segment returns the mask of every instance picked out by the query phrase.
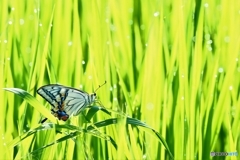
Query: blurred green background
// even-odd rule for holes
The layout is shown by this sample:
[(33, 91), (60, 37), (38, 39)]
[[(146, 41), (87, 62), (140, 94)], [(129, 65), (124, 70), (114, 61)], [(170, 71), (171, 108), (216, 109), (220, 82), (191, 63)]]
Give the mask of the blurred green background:
[[(234, 0), (179, 1), (167, 0), (163, 1), (111, 0), (74, 0), (70, 1), (62, 0), (37, 0), (33, 1), (7, 0), (0, 0), (0, 88), (21, 88), (37, 98), (40, 104), (50, 110), (50, 105), (35, 93), (38, 88), (46, 84), (55, 83), (73, 87), (91, 93), (106, 80), (107, 84), (99, 89), (97, 93), (99, 99), (105, 108), (111, 109), (142, 121), (156, 130), (163, 136), (176, 159), (239, 159), (239, 156), (211, 157), (210, 152), (240, 152), (240, 66), (239, 62), (240, 54), (240, 1)], [(154, 136), (140, 129), (119, 124), (107, 127), (101, 128), (101, 132), (112, 137), (120, 148), (116, 150), (110, 143), (89, 134), (82, 134), (73, 139), (69, 139), (49, 146), (64, 135), (57, 133), (57, 129), (41, 130), (30, 135), (29, 133), (41, 125), (39, 121), (45, 116), (18, 96), (2, 89), (0, 93), (0, 130), (1, 138), (0, 143), (1, 159), (166, 159), (170, 158), (164, 147)], [(84, 128), (83, 116), (79, 115), (66, 122), (56, 122), (64, 125), (72, 125)], [(98, 112), (92, 122), (97, 122), (106, 118), (105, 114)], [(67, 136), (71, 132), (66, 129), (64, 132)], [(22, 138), (25, 133), (26, 139)]]

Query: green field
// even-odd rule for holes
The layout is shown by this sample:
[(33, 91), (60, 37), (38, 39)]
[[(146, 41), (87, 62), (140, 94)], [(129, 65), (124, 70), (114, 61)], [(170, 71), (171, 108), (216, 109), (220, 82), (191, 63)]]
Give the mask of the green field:
[[(210, 156), (211, 152), (228, 152), (240, 153), (240, 19), (240, 0), (208, 0), (204, 1), (182, 0), (177, 1), (169, 0), (162, 1), (112, 0), (75, 0), (71, 1), (63, 0), (38, 0), (34, 1), (8, 0), (0, 0), (0, 104), (1, 108), (0, 117), (0, 132), (1, 136), (0, 145), (0, 159), (94, 159), (98, 160), (107, 159), (144, 159), (148, 160), (173, 159), (240, 159), (239, 155), (235, 156)], [(104, 81), (108, 82), (97, 90), (97, 101), (77, 116), (73, 116), (66, 121), (60, 121), (51, 114), (51, 105), (35, 92), (42, 86), (49, 84), (60, 84), (93, 93)], [(45, 117), (49, 118), (44, 124), (40, 123)]]

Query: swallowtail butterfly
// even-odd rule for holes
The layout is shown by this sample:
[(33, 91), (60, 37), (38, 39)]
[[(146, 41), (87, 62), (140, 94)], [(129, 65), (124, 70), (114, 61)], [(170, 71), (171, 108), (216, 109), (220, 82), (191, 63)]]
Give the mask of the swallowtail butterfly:
[[(90, 94), (81, 90), (79, 90), (74, 88), (56, 84), (51, 84), (40, 87), (37, 91), (37, 93), (43, 97), (44, 99), (50, 103), (52, 107), (51, 109), (51, 113), (60, 120), (66, 121), (71, 115), (75, 116), (79, 114), (80, 112), (93, 103), (96, 99), (96, 92), (99, 88), (105, 84), (106, 84), (106, 80), (105, 83), (100, 86), (96, 89), (94, 93)], [(47, 120), (48, 119), (43, 119), (42, 123)]]

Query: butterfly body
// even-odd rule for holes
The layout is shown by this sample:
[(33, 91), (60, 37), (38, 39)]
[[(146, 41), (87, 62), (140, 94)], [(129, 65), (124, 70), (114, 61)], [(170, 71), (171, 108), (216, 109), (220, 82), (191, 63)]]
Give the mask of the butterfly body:
[(51, 85), (47, 85), (40, 87), (36, 92), (40, 95), (51, 104), (52, 108), (51, 110), (52, 114), (60, 120), (66, 121), (70, 116), (74, 115), (74, 116), (78, 115), (81, 111), (94, 102), (96, 98), (96, 93), (90, 94), (87, 93), (83, 91), (73, 88), (55, 84), (49, 84)]

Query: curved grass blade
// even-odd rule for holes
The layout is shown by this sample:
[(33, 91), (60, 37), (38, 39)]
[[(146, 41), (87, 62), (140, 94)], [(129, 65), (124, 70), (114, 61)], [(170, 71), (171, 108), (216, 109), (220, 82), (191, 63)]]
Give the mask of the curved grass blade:
[[(126, 124), (128, 124), (138, 127), (143, 127), (147, 129), (148, 129), (153, 132), (156, 137), (157, 135), (157, 137), (161, 143), (162, 143), (169, 154), (171, 158), (171, 159), (175, 159), (174, 158), (166, 142), (162, 136), (155, 130), (146, 124), (138, 120), (133, 118), (127, 117), (126, 120)], [(101, 127), (105, 127), (109, 125), (116, 124), (117, 124), (119, 120), (123, 120), (122, 119), (116, 118), (110, 118), (112, 119), (108, 119), (100, 122), (94, 123), (94, 126), (91, 125), (87, 127), (87, 130), (91, 130), (95, 129), (95, 127), (99, 128)]]
[(7, 146), (12, 148), (13, 147), (17, 146), (20, 142), (32, 135), (36, 133), (37, 132), (45, 130), (53, 129), (55, 126), (55, 124), (51, 123), (46, 123), (44, 124), (43, 124), (40, 126), (32, 130), (30, 130), (22, 135), (18, 137), (17, 137), (13, 140), (7, 144)]
[[(29, 153), (32, 154), (38, 152), (42, 150), (55, 144), (63, 142), (67, 140), (72, 139), (74, 142), (75, 140), (74, 138), (78, 136), (83, 133), (90, 134), (94, 136), (106, 140), (104, 141), (109, 141), (115, 148), (116, 149), (117, 149), (117, 145), (115, 141), (112, 138), (112, 137), (99, 132), (93, 132), (90, 130), (82, 129), (78, 127), (71, 125), (62, 125), (54, 124), (56, 130), (59, 129), (66, 129), (74, 131), (67, 135), (62, 137), (55, 141), (40, 148)], [(62, 131), (61, 133), (63, 134)], [(44, 125), (46, 125), (45, 123)]]
[[(93, 134), (94, 132), (88, 132), (97, 128), (104, 127), (112, 124), (116, 124), (117, 123), (119, 119), (117, 118), (112, 118), (100, 122), (94, 123), (94, 124), (87, 127), (86, 131), (83, 130), (77, 127), (70, 125), (55, 125), (55, 127), (60, 129), (65, 128), (69, 130), (76, 130), (76, 131), (68, 135), (57, 140), (57, 143), (59, 143), (70, 138), (76, 137), (78, 135), (83, 132), (89, 133)], [(41, 113), (51, 120), (51, 121), (55, 122), (57, 121), (50, 113), (45, 107), (39, 107), (41, 106), (35, 97), (34, 97), (27, 92), (21, 89), (17, 88), (3, 88), (6, 90), (14, 93), (18, 95), (28, 102), (30, 104)], [(143, 127), (147, 129), (150, 129), (157, 137), (164, 146), (168, 152), (172, 159), (174, 155), (172, 155), (168, 146), (166, 142), (160, 134), (152, 128), (146, 124), (138, 120), (133, 118), (127, 117), (126, 120), (126, 124), (130, 124), (135, 126), (138, 127), (138, 126)], [(33, 130), (28, 131), (27, 133), (14, 139), (9, 145), (10, 146), (15, 146), (20, 142), (31, 135), (39, 131), (53, 128), (53, 126), (48, 124), (51, 124), (49, 123), (45, 124), (43, 124), (39, 127)], [(91, 110), (87, 113), (87, 118), (90, 119), (94, 116), (96, 112), (100, 110), (99, 107), (93, 107), (89, 109)], [(105, 138), (105, 140), (109, 140), (113, 144), (115, 148), (118, 148), (114, 140), (108, 136), (107, 137), (109, 138)], [(105, 113), (110, 114), (107, 110), (103, 110)], [(43, 149), (51, 145), (51, 144), (47, 145), (42, 148)], [(100, 135), (102, 134), (98, 134), (98, 136)], [(97, 137), (96, 132), (95, 134)], [(56, 143), (55, 141), (53, 144)]]
[(104, 108), (103, 107), (95, 106), (91, 106), (86, 115), (86, 118), (89, 122), (95, 114), (100, 110), (109, 115), (111, 115), (111, 113)]
[[(61, 138), (60, 138), (54, 142), (53, 142), (38, 149), (33, 151), (34, 152), (30, 152), (30, 154), (32, 154), (36, 152), (38, 152), (42, 150), (55, 144), (60, 143), (69, 139), (73, 139), (79, 135), (84, 132), (85, 133), (91, 133), (86, 131), (88, 130), (82, 130), (81, 132), (79, 131), (72, 132), (72, 133), (65, 136)], [(110, 141), (115, 148), (117, 149), (117, 145), (115, 141), (109, 136), (106, 137), (100, 136), (97, 134), (92, 134), (93, 136), (102, 138), (103, 139), (107, 141)]]
[(95, 130), (94, 131), (90, 130), (82, 129), (82, 128), (71, 125), (66, 124), (62, 125), (51, 123), (46, 123), (42, 124), (38, 127), (32, 130), (31, 130), (24, 134), (16, 138), (8, 144), (9, 145), (7, 146), (12, 148), (16, 146), (22, 141), (32, 135), (37, 133), (38, 132), (53, 129), (55, 129), (57, 133), (65, 134), (67, 134), (61, 131), (62, 130), (64, 129), (68, 131), (74, 131), (62, 137), (55, 141), (40, 148), (32, 152), (31, 153), (31, 154), (39, 151), (44, 149), (57, 143), (60, 143), (67, 140), (72, 139), (74, 142), (75, 140), (73, 139), (82, 133), (90, 134), (96, 137), (104, 139), (105, 141), (109, 141), (117, 150), (117, 145), (115, 141), (109, 136), (99, 132)]
[(4, 90), (9, 91), (19, 96), (25, 100), (33, 107), (37, 110), (43, 115), (49, 119), (53, 122), (55, 123), (57, 122), (56, 118), (54, 118), (50, 112), (49, 111), (49, 110), (42, 106), (39, 102), (40, 101), (37, 101), (35, 97), (34, 97), (26, 91), (19, 88), (3, 88)]

